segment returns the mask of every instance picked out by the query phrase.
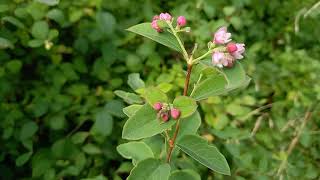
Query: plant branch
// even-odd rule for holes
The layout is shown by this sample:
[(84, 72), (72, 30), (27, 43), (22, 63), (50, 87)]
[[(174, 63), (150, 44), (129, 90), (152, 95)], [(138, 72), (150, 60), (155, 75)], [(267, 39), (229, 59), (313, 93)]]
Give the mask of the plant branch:
[[(168, 163), (170, 162), (172, 154), (175, 144), (176, 139), (180, 129), (180, 117), (177, 121), (174, 134), (172, 140), (171, 138), (172, 142), (169, 146), (168, 153), (166, 161)], [(183, 95), (186, 96), (187, 96), (188, 88), (191, 75), (192, 69), (192, 64), (188, 64), (187, 71), (187, 72), (184, 88)]]
[(188, 54), (182, 42), (182, 41), (178, 35), (177, 32), (173, 27), (171, 23), (167, 23), (172, 32), (173, 36), (174, 35), (178, 42), (182, 51), (182, 54), (184, 58), (187, 62), (189, 64), (190, 62), (189, 61)]
[(312, 113), (309, 107), (307, 111), (305, 114), (302, 124), (298, 130), (297, 134), (292, 140), (286, 152), (286, 157), (283, 159), (277, 172), (277, 175), (280, 176), (282, 172), (285, 168), (286, 167), (288, 158), (297, 144), (302, 133), (303, 133), (303, 129), (304, 129), (312, 114)]

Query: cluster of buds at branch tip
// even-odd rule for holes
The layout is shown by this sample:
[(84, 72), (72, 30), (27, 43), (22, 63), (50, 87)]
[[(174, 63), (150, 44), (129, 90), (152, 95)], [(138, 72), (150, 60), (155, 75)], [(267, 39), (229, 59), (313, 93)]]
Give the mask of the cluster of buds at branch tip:
[(213, 51), (212, 58), (212, 64), (220, 68), (225, 67), (229, 67), (229, 68), (233, 67), (235, 61), (243, 58), (243, 54), (245, 51), (245, 44), (241, 43), (235, 43), (231, 42), (231, 35), (232, 34), (227, 31), (227, 27), (220, 27), (214, 35), (214, 37), (212, 43), (214, 45), (221, 45), (225, 47), (226, 48), (218, 49), (217, 47), (217, 50)]
[(174, 119), (176, 120), (180, 118), (180, 114), (181, 114), (180, 110), (179, 110), (175, 108), (169, 108), (171, 107), (167, 104), (159, 102), (158, 102), (153, 105), (153, 109), (157, 111), (158, 113), (158, 118), (161, 118), (163, 122), (165, 122), (169, 121), (170, 117), (170, 116)]
[[(157, 31), (159, 33), (164, 31), (163, 29), (168, 26), (166, 25), (168, 24), (172, 24), (173, 20), (173, 17), (168, 13), (160, 13), (160, 15), (155, 15), (152, 20), (151, 25), (151, 27)], [(187, 24), (187, 21), (185, 17), (183, 16), (179, 16), (177, 19), (176, 30), (187, 32), (189, 32), (191, 31), (190, 27), (186, 27), (182, 29), (179, 29), (183, 27)]]

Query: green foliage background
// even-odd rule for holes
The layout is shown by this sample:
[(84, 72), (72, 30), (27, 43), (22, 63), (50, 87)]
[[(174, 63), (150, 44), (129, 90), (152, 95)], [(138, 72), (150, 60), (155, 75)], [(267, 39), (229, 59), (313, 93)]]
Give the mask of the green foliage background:
[[(253, 79), (248, 88), (222, 97), (214, 97), (200, 103), (202, 114), (205, 120), (201, 127), (201, 134), (215, 143), (227, 158), (232, 171), (232, 177), (218, 175), (196, 163), (181, 161), (181, 166), (197, 170), (203, 179), (252, 179), (265, 180), (274, 178), (281, 163), (286, 157), (285, 151), (300, 127), (308, 107), (313, 109), (312, 116), (288, 160), (288, 164), (281, 175), (285, 179), (318, 179), (320, 175), (320, 137), (320, 124), (318, 102), (320, 98), (320, 47), (319, 8), (304, 14), (318, 1), (312, 0), (273, 0), (269, 1), (255, 0), (195, 0), (187, 1), (117, 0), (33, 0), (1, 0), (0, 6), (0, 179), (112, 179), (116, 180), (125, 179), (132, 166), (117, 153), (116, 146), (121, 143), (121, 130), (126, 118), (122, 111), (126, 102), (116, 97), (114, 90), (129, 90), (126, 77), (131, 73), (138, 72), (148, 85), (160, 84), (169, 89), (171, 94), (181, 94), (184, 79), (183, 64), (180, 57), (168, 49), (146, 39), (125, 31), (128, 27), (141, 22), (150, 21), (154, 14), (167, 11), (175, 15), (185, 15), (192, 30), (186, 41), (197, 41), (205, 50), (207, 42), (211, 40), (213, 32), (221, 25), (229, 25), (229, 30), (234, 33), (234, 40), (246, 43), (247, 53), (243, 63), (248, 73)], [(256, 127), (255, 133), (251, 132)]]

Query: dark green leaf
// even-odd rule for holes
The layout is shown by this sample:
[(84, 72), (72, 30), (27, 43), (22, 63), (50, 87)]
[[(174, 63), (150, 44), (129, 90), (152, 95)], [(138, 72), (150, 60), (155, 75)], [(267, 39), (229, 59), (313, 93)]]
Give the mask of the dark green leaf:
[(200, 175), (196, 172), (190, 169), (185, 169), (183, 170), (175, 171), (171, 173), (169, 180), (201, 180), (201, 179)]

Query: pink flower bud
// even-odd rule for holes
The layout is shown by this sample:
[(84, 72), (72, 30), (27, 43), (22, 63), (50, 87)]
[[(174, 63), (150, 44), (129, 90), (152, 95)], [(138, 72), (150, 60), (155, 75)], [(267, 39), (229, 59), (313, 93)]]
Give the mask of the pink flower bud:
[(157, 22), (159, 21), (157, 20), (153, 20), (151, 24), (152, 28), (156, 30), (158, 32), (162, 32), (162, 30), (159, 26)]
[(169, 21), (173, 20), (172, 19), (172, 16), (168, 13), (161, 13), (159, 16), (160, 20)]
[(220, 27), (214, 35), (214, 40), (212, 41), (216, 44), (224, 44), (229, 42), (231, 41), (230, 37), (231, 39), (231, 33), (228, 33), (227, 31), (227, 27), (221, 27), (221, 29)]
[(157, 15), (155, 15), (152, 20), (152, 21), (157, 20), (159, 20), (159, 16)]
[(186, 25), (187, 22), (185, 17), (183, 16), (179, 16), (177, 19), (177, 25), (181, 27)]
[(169, 119), (169, 114), (167, 113), (161, 113), (161, 117), (164, 122), (167, 122)]
[(226, 47), (228, 52), (231, 53), (235, 53), (233, 52), (237, 51), (237, 47), (235, 43), (228, 43)]
[(243, 58), (243, 54), (245, 51), (245, 44), (241, 43), (237, 43), (235, 44), (237, 48), (237, 50), (230, 54), (236, 59), (241, 59)]
[(179, 118), (181, 113), (180, 110), (173, 108), (171, 110), (171, 115), (173, 119), (178, 119)]
[(217, 67), (221, 68), (225, 66), (226, 67), (232, 67), (233, 65), (235, 60), (234, 57), (229, 54), (228, 54), (221, 52), (217, 51), (213, 53), (212, 57), (212, 61), (213, 65), (217, 66)]
[(158, 102), (153, 105), (154, 110), (159, 111), (161, 110), (163, 105), (161, 104), (163, 103)]

